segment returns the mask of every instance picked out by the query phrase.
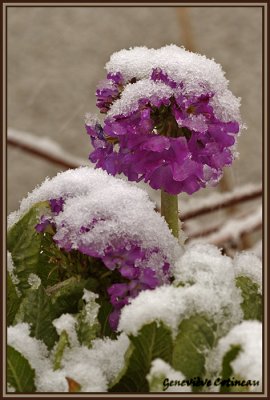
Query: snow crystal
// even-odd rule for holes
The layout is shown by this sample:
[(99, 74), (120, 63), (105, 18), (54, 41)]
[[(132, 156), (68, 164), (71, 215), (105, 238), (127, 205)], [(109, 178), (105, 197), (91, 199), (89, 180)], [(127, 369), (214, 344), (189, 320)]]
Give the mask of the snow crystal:
[(100, 305), (95, 301), (99, 296), (96, 294), (87, 290), (88, 289), (84, 289), (84, 293), (82, 299), (85, 300), (86, 304), (85, 306), (86, 314), (86, 322), (91, 325), (92, 325), (97, 322), (98, 310), (99, 312)]
[(61, 172), (51, 179), (47, 178), (45, 180), (42, 184), (38, 186), (21, 201), (19, 210), (10, 214), (8, 218), (8, 223), (9, 227), (16, 223), (20, 218), (24, 214), (36, 203), (48, 200), (62, 197), (65, 198), (72, 197), (94, 191), (97, 187), (105, 185), (112, 179), (107, 173), (101, 170), (94, 170), (90, 167), (81, 167), (76, 169), (71, 169), (64, 172)]
[(8, 334), (7, 336), (8, 344), (13, 347), (18, 351), (26, 358), (28, 359), (33, 368), (38, 368), (43, 360), (45, 360), (48, 355), (48, 350), (43, 342), (34, 338), (30, 337), (30, 328), (29, 324), (25, 323), (20, 323), (16, 325), (8, 327)]
[(124, 356), (129, 344), (129, 340), (125, 334), (121, 334), (115, 341), (108, 338), (102, 339), (95, 339), (92, 343), (92, 348), (90, 349), (84, 346), (76, 347), (65, 351), (62, 361), (62, 366), (66, 373), (66, 375), (74, 379), (82, 385), (82, 391), (87, 392), (105, 392), (107, 389), (107, 385), (117, 376), (124, 366)]
[(175, 284), (182, 282), (186, 284), (192, 284), (197, 283), (201, 285), (207, 285), (217, 286), (219, 290), (223, 287), (230, 287), (234, 279), (234, 272), (231, 258), (221, 255), (221, 251), (216, 246), (209, 244), (193, 244), (186, 246), (186, 251), (176, 264), (174, 273), (175, 279)]
[(143, 79), (133, 84), (128, 84), (123, 91), (119, 100), (115, 100), (107, 114), (108, 117), (116, 115), (121, 114), (125, 115), (134, 110), (137, 109), (139, 99), (144, 98), (149, 98), (153, 96), (158, 96), (158, 98), (162, 98), (169, 99), (173, 94), (173, 89), (163, 83), (155, 82), (147, 79)]
[(7, 386), (7, 392), (16, 392), (16, 389), (8, 383)]
[(35, 384), (38, 392), (48, 392), (55, 391), (62, 392), (69, 390), (63, 373), (56, 371), (54, 372), (50, 361), (48, 357), (49, 354), (46, 345), (41, 341), (30, 336), (30, 326), (24, 322), (13, 326), (8, 327), (7, 336), (8, 345), (10, 345), (24, 356), (28, 360), (30, 365), (35, 371)]
[[(212, 105), (219, 119), (224, 121), (233, 120), (241, 121), (239, 112), (240, 100), (235, 97), (227, 88), (228, 82), (220, 65), (213, 60), (208, 59), (202, 55), (187, 51), (182, 47), (178, 47), (175, 45), (168, 45), (156, 50), (143, 47), (135, 47), (128, 50), (124, 49), (111, 55), (109, 62), (105, 65), (106, 71), (112, 73), (121, 72), (127, 84), (133, 78), (141, 80), (148, 80), (154, 68), (159, 68), (175, 81), (184, 83), (183, 93), (190, 94), (200, 94), (204, 92), (214, 92), (215, 94)], [(116, 100), (114, 107), (117, 109), (117, 113), (121, 112), (120, 104), (123, 105), (123, 109), (126, 113), (127, 106), (121, 100)], [(130, 89), (128, 84), (121, 95), (126, 97), (125, 91)], [(113, 115), (113, 111), (109, 114)], [(134, 98), (137, 98), (137, 93)]]
[(29, 284), (32, 288), (34, 290), (38, 289), (38, 287), (39, 287), (41, 283), (41, 279), (36, 274), (32, 273), (31, 272), (28, 278), (28, 282)]
[(122, 333), (116, 340), (112, 340), (108, 338), (101, 339), (97, 339), (92, 342), (92, 347), (90, 350), (92, 363), (97, 364), (102, 371), (106, 377), (109, 383), (113, 381), (118, 375), (124, 366), (124, 356), (128, 347), (130, 342), (126, 334)]
[[(184, 287), (162, 286), (154, 290), (146, 290), (142, 292), (128, 305), (123, 308), (120, 319), (118, 330), (131, 334), (136, 335), (143, 325), (148, 324), (154, 321), (163, 321), (165, 325), (170, 327), (174, 336), (177, 334), (177, 330), (179, 325), (182, 320), (190, 317), (195, 314), (203, 314), (213, 318), (221, 325), (220, 330), (225, 332), (233, 325), (241, 320), (242, 316), (242, 312), (240, 308), (241, 296), (236, 297), (237, 292), (233, 293), (235, 298), (231, 297), (232, 293), (230, 292), (225, 295), (219, 296), (218, 291), (210, 287), (208, 288), (197, 284), (189, 287)], [(226, 313), (230, 313), (230, 319), (227, 314), (225, 319), (222, 309)]]
[(64, 354), (62, 361), (62, 366), (66, 376), (73, 379), (81, 385), (81, 392), (107, 392), (107, 384), (106, 379), (100, 368), (92, 363), (91, 354), (89, 349), (84, 346), (80, 347), (75, 347), (71, 349), (67, 349)]
[[(171, 381), (181, 381), (185, 379), (185, 376), (179, 371), (174, 370), (170, 365), (161, 359), (156, 359), (152, 361), (150, 372), (146, 377), (150, 385), (153, 380), (160, 380), (160, 383), (157, 383), (157, 387), (151, 390), (151, 392), (155, 391), (160, 392), (164, 390), (163, 382), (166, 377)], [(174, 385), (176, 386), (169, 386), (166, 392), (191, 392), (191, 386), (180, 386)]]
[(119, 325), (119, 330), (136, 335), (143, 325), (155, 321), (162, 321), (171, 328), (174, 335), (177, 333), (177, 329), (181, 320), (197, 313), (206, 315), (214, 319), (219, 326), (218, 336), (228, 331), (231, 327), (242, 320), (243, 314), (241, 308), (242, 299), (240, 290), (235, 286), (233, 265), (230, 258), (221, 255), (219, 250), (215, 246), (202, 244), (188, 246), (186, 251), (176, 264), (174, 273), (175, 277), (174, 286), (163, 286), (151, 291), (144, 291), (131, 301), (130, 305), (125, 306), (122, 312)]
[(68, 392), (68, 384), (66, 378), (66, 372), (63, 370), (53, 370), (52, 366), (49, 368), (38, 371), (38, 376), (36, 380), (37, 393), (38, 392)]
[(92, 292), (86, 289), (84, 289), (83, 294), (82, 300), (83, 299), (87, 303), (95, 301), (99, 297), (98, 294)]
[(63, 222), (73, 231), (74, 248), (76, 248), (78, 237), (78, 232), (82, 226), (91, 222), (95, 217), (98, 221), (93, 229), (83, 236), (87, 241), (96, 243), (101, 249), (107, 247), (111, 241), (125, 237), (144, 244), (144, 248), (158, 248), (166, 256), (169, 263), (173, 264), (182, 251), (177, 241), (172, 235), (163, 217), (154, 211), (155, 204), (150, 201), (146, 192), (120, 179), (110, 176), (106, 172), (86, 167), (82, 167), (75, 170), (70, 170), (60, 173), (52, 179), (46, 179), (44, 183), (22, 200), (19, 211), (10, 215), (9, 220), (9, 225), (16, 223), (21, 216), (30, 209), (33, 204), (50, 199), (63, 197), (65, 199), (64, 210), (55, 218), (59, 231), (58, 236), (65, 233), (66, 228), (61, 231)]
[[(67, 331), (72, 346), (65, 349), (61, 364), (63, 368), (53, 371), (53, 351), (51, 355), (43, 342), (34, 338), (30, 337), (30, 328), (28, 324), (22, 323), (8, 328), (8, 344), (13, 347), (23, 355), (29, 362), (36, 374), (35, 381), (38, 392), (68, 392), (68, 385), (66, 377), (72, 378), (81, 385), (81, 392), (107, 392), (107, 386), (119, 373), (124, 366), (124, 356), (129, 344), (129, 338), (123, 333), (115, 341), (108, 338), (93, 340), (91, 350), (84, 346), (79, 346), (78, 341), (74, 339), (74, 321), (71, 315), (64, 314), (53, 323), (60, 335), (63, 330)], [(87, 298), (90, 293), (86, 293)]]
[(222, 361), (225, 354), (235, 345), (240, 345), (241, 349), (236, 358), (230, 363), (233, 370), (233, 374), (246, 380), (260, 380), (260, 386), (250, 386), (250, 391), (262, 391), (262, 385), (262, 324), (258, 321), (244, 321), (240, 324), (234, 326), (226, 336), (220, 339), (215, 349), (211, 353), (207, 362), (209, 371), (213, 373), (220, 374), (222, 367)]
[(78, 346), (79, 342), (78, 341), (76, 330), (76, 326), (77, 322), (76, 318), (70, 314), (63, 314), (58, 318), (56, 319), (52, 322), (57, 331), (59, 337), (64, 330), (68, 335), (69, 341), (72, 346)]
[(237, 254), (234, 259), (234, 264), (235, 276), (244, 276), (248, 277), (252, 280), (259, 285), (259, 289), (261, 293), (262, 287), (262, 263), (260, 259), (254, 254), (252, 252), (246, 251)]

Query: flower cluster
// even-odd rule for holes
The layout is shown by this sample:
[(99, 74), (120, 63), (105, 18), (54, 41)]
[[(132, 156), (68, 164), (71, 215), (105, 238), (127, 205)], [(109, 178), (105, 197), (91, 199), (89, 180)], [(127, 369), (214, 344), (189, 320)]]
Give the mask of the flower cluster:
[[(45, 190), (41, 187), (36, 190), (35, 198), (40, 199), (39, 191), (43, 197), (52, 192), (54, 185), (63, 186), (61, 197), (49, 199), (48, 215), (42, 215), (39, 222), (36, 226), (36, 231), (40, 233), (46, 232), (51, 234), (55, 243), (63, 251), (75, 255), (74, 251), (90, 257), (88, 266), (87, 277), (96, 272), (91, 269), (91, 259), (98, 259), (101, 263), (102, 271), (109, 277), (104, 288), (113, 307), (113, 311), (110, 315), (109, 320), (112, 328), (116, 330), (122, 308), (142, 291), (147, 289), (151, 290), (161, 285), (169, 283), (172, 275), (172, 265), (181, 251), (177, 242), (172, 236), (165, 222), (154, 210), (154, 205), (149, 201), (145, 192), (117, 179), (109, 176), (104, 172), (84, 168), (77, 171), (67, 172), (59, 175), (50, 187), (50, 182), (46, 182)], [(80, 187), (81, 194), (64, 192), (71, 189), (70, 183), (77, 177), (77, 182), (88, 174), (89, 179), (84, 180)], [(96, 190), (87, 192), (86, 187), (92, 183)]]
[(58, 198), (60, 199), (50, 199), (49, 202), (50, 210), (52, 214), (51, 216), (46, 215), (42, 215), (39, 222), (36, 226), (35, 228), (37, 232), (41, 233), (45, 231), (49, 226), (55, 226), (53, 218), (53, 216), (55, 216), (64, 210), (63, 209), (64, 201), (62, 197)]
[[(103, 126), (98, 121), (91, 118), (86, 118), (86, 130), (90, 136), (93, 148), (89, 158), (98, 167), (113, 175), (124, 173), (131, 181), (146, 181), (155, 189), (162, 189), (171, 194), (177, 194), (183, 192), (190, 194), (209, 184), (216, 184), (221, 177), (223, 167), (232, 163), (234, 156), (234, 147), (240, 127), (239, 102), (226, 87), (227, 83), (219, 68), (213, 71), (212, 61), (174, 46), (168, 46), (162, 49), (145, 51), (141, 61), (137, 61), (137, 70), (130, 65), (134, 62), (134, 56), (140, 49), (136, 48), (114, 54), (107, 68), (119, 71), (108, 73), (106, 82), (97, 91), (97, 105), (106, 115)], [(198, 68), (209, 66), (209, 71), (203, 78), (198, 72)], [(187, 76), (185, 75), (187, 70), (192, 72)], [(235, 108), (232, 112), (232, 102)]]
[[(75, 248), (81, 253), (101, 260), (105, 267), (110, 271), (117, 271), (120, 275), (121, 282), (113, 284), (107, 288), (111, 304), (115, 307), (109, 318), (110, 324), (113, 329), (117, 328), (121, 310), (123, 306), (129, 303), (130, 299), (135, 298), (142, 290), (153, 289), (165, 283), (170, 283), (170, 265), (160, 253), (160, 249), (144, 249), (141, 244), (126, 240), (116, 241), (105, 247), (102, 252), (96, 242), (87, 241), (87, 233), (94, 229), (96, 225), (105, 220), (95, 218), (86, 226), (81, 226), (77, 236), (76, 242), (78, 245), (74, 246), (73, 232), (69, 230), (68, 226), (63, 222), (58, 227), (54, 217), (63, 211), (62, 206), (64, 202), (62, 198), (58, 199), (50, 199), (49, 202), (51, 207), (52, 215), (48, 216), (42, 215), (39, 224), (36, 225), (37, 232), (42, 233), (50, 226), (55, 228), (54, 240), (60, 248), (68, 252)], [(156, 266), (155, 263), (157, 259), (155, 255), (159, 258), (162, 257), (163, 261), (161, 271), (155, 271)]]

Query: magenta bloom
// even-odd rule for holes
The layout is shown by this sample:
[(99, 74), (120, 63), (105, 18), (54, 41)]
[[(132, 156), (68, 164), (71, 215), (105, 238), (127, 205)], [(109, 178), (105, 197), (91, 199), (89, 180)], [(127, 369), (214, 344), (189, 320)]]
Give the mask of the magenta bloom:
[[(99, 221), (90, 222), (88, 227), (82, 226), (77, 237), (78, 247), (78, 251), (89, 256), (97, 258), (101, 260), (108, 270), (118, 272), (124, 282), (115, 283), (107, 289), (111, 304), (113, 305), (114, 309), (109, 319), (111, 328), (115, 330), (117, 327), (121, 310), (130, 300), (138, 295), (143, 290), (149, 289), (150, 290), (170, 281), (171, 272), (170, 265), (159, 249), (144, 249), (141, 244), (129, 241), (121, 240), (114, 243), (106, 247), (102, 252), (98, 250), (95, 243), (88, 243), (84, 236), (91, 231)], [(56, 233), (54, 239), (58, 246), (68, 251), (72, 250), (72, 245), (69, 232), (63, 236)], [(163, 259), (162, 267), (160, 271), (155, 270), (155, 254), (159, 259)], [(65, 232), (66, 228), (63, 224), (62, 228)]]
[[(98, 123), (92, 124), (86, 123), (86, 128), (94, 148), (88, 158), (100, 168), (112, 175), (124, 173), (130, 181), (146, 181), (155, 189), (161, 189), (173, 195), (183, 192), (190, 194), (209, 184), (216, 184), (221, 177), (223, 168), (232, 163), (234, 156), (234, 146), (240, 126), (240, 119), (227, 108), (226, 102), (230, 101), (232, 94), (225, 87), (220, 91), (225, 79), (223, 75), (218, 76), (220, 82), (216, 83), (210, 75), (206, 78), (206, 82), (197, 77), (196, 63), (192, 58), (186, 69), (193, 68), (196, 86), (190, 89), (190, 83), (186, 76), (185, 69), (179, 74), (173, 73), (170, 62), (164, 64), (164, 57), (159, 59), (163, 68), (155, 66), (159, 60), (158, 56), (153, 56), (153, 51), (149, 53), (149, 60), (142, 61), (142, 72), (136, 70), (132, 65), (135, 48), (125, 52), (125, 66), (120, 56), (108, 65), (114, 70), (120, 68), (115, 75), (121, 77), (121, 86), (115, 82), (114, 86), (118, 91), (115, 97), (111, 92), (107, 97), (106, 106), (99, 106), (103, 113), (106, 107), (106, 116), (103, 126)], [(181, 63), (181, 58), (177, 58), (184, 50), (176, 48), (177, 62)], [(213, 61), (199, 58), (198, 65)], [(109, 73), (104, 88), (105, 93), (107, 84), (112, 85)], [(97, 90), (98, 103), (102, 90)], [(132, 72), (134, 68), (134, 76), (130, 78)], [(181, 55), (187, 58), (186, 54)], [(151, 66), (151, 56), (153, 61)]]

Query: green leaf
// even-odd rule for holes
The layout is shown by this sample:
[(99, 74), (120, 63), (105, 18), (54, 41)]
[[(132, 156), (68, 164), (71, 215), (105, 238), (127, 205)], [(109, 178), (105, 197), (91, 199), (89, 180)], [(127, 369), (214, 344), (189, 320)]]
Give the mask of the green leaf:
[(7, 249), (11, 252), (13, 261), (16, 269), (16, 274), (20, 282), (19, 282), (18, 286), (21, 291), (30, 287), (27, 281), (30, 273), (38, 273), (38, 264), (40, 256), (41, 242), (42, 235), (35, 230), (35, 227), (39, 221), (40, 216), (49, 212), (49, 206), (48, 202), (41, 202), (43, 203), (38, 203), (27, 212), (7, 233)]
[(8, 272), (7, 281), (7, 326), (12, 325), (13, 322), (16, 314), (20, 305), (21, 300), (17, 293), (16, 288), (16, 287), (12, 281), (12, 280), (9, 273)]
[(7, 346), (7, 382), (18, 392), (35, 392), (36, 388), (34, 383), (35, 373), (31, 367), (27, 359), (11, 346)]
[[(7, 249), (11, 252), (16, 271), (16, 274), (20, 281), (19, 284), (19, 289), (22, 291), (29, 288), (28, 279), (29, 274), (32, 273), (39, 275), (45, 287), (47, 283), (43, 281), (48, 279), (47, 278), (53, 266), (49, 262), (49, 258), (44, 253), (44, 247), (54, 246), (55, 249), (57, 247), (53, 242), (51, 234), (41, 234), (36, 231), (35, 227), (38, 223), (41, 216), (42, 215), (50, 214), (50, 209), (48, 201), (35, 204), (8, 232), (7, 235)], [(54, 281), (56, 278), (51, 276), (50, 280)]]
[(92, 347), (92, 341), (98, 337), (96, 336), (100, 336), (100, 325), (98, 321), (97, 315), (99, 307), (95, 301), (96, 300), (92, 300), (85, 304), (80, 312), (77, 316), (77, 321), (76, 330), (78, 339), (81, 345), (84, 345), (90, 348)]
[(180, 323), (178, 333), (175, 341), (172, 358), (172, 366), (183, 373), (187, 379), (198, 377), (202, 378), (205, 373), (205, 351), (210, 350), (214, 343), (216, 326), (210, 321), (202, 315), (196, 315), (184, 320)]
[(125, 356), (125, 365), (109, 391), (114, 392), (149, 392), (149, 385), (147, 381), (146, 376), (149, 372), (151, 366), (151, 362), (156, 358), (160, 358), (169, 363), (171, 362), (171, 358), (173, 345), (170, 329), (163, 324), (162, 323), (158, 326), (156, 322), (144, 326), (139, 332), (137, 336), (130, 336), (131, 343)]
[(65, 349), (69, 346), (68, 334), (67, 333), (64, 329), (61, 333), (59, 340), (56, 346), (54, 357), (54, 370), (60, 369), (61, 367), (61, 363)]
[(240, 276), (236, 278), (236, 287), (240, 288), (243, 300), (241, 307), (243, 311), (245, 320), (257, 320), (262, 321), (262, 296), (259, 292), (259, 285), (251, 280), (249, 277), (244, 276)]
[(109, 316), (112, 311), (113, 311), (113, 307), (111, 303), (107, 300), (100, 297), (97, 301), (100, 305), (100, 307), (98, 315), (98, 319), (101, 327), (101, 331), (100, 333), (101, 337), (107, 336), (111, 338), (111, 339), (115, 339), (117, 336), (116, 332), (111, 329), (109, 322)]
[[(231, 366), (231, 362), (236, 359), (241, 349), (241, 345), (233, 345), (228, 352), (224, 355), (222, 365), (222, 380), (226, 380), (233, 376), (233, 370)], [(220, 391), (221, 392), (228, 392), (235, 391), (235, 388), (233, 391), (231, 387), (223, 386), (221, 384)]]
[(56, 244), (53, 239), (54, 232), (52, 228), (48, 229), (43, 234), (36, 231), (35, 227), (39, 222), (41, 215), (51, 215), (50, 204), (46, 201), (37, 203), (8, 231), (7, 238), (7, 248), (11, 253), (15, 268), (16, 274), (20, 280), (19, 289), (22, 291), (29, 288), (28, 277), (30, 273), (35, 273), (40, 277), (44, 287), (52, 285), (74, 274), (74, 268), (78, 268), (78, 261), (74, 255), (61, 250)]
[(30, 324), (31, 328), (31, 336), (43, 340), (50, 350), (53, 347), (58, 338), (56, 330), (52, 324), (52, 321), (57, 317), (54, 310), (50, 299), (47, 295), (43, 287), (41, 285), (37, 290), (29, 289), (26, 291), (26, 295), (21, 304), (18, 312), (15, 318), (16, 322), (25, 322)]
[(53, 286), (46, 289), (46, 293), (50, 295), (51, 299), (56, 315), (59, 316), (64, 313), (68, 313), (73, 314), (78, 313), (80, 309), (80, 301), (82, 297), (84, 288), (87, 282), (86, 280), (82, 279), (78, 276), (79, 277), (72, 277)]

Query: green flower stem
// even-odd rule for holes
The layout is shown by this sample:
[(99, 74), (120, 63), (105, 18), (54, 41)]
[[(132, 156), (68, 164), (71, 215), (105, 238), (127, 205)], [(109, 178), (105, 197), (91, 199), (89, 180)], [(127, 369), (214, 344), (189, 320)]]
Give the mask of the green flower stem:
[(161, 214), (165, 219), (174, 236), (178, 239), (179, 237), (179, 224), (178, 205), (178, 196), (176, 195), (171, 195), (162, 190), (161, 191)]

